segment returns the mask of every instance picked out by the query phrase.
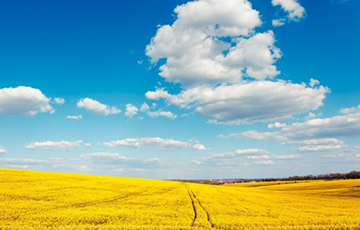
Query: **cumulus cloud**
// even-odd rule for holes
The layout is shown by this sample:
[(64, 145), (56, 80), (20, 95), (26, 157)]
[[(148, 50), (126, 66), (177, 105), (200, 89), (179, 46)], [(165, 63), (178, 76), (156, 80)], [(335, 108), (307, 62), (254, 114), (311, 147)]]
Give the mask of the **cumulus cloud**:
[(148, 104), (144, 102), (140, 108), (141, 113), (142, 112), (146, 112), (146, 111), (150, 110), (150, 108)]
[(303, 84), (295, 84), (282, 81), (273, 82), (265, 81), (256, 81), (242, 84), (225, 85), (225, 84), (216, 87), (212, 87), (204, 85), (185, 90), (176, 95), (171, 95), (163, 89), (158, 89), (154, 92), (149, 92), (145, 95), (150, 99), (158, 99), (163, 98), (169, 103), (185, 108), (190, 108), (195, 107), (195, 111), (201, 115), (219, 122), (234, 124), (270, 121), (290, 118), (292, 115), (306, 112), (310, 110), (314, 110), (323, 105), (325, 94), (329, 92), (328, 88), (322, 86), (315, 88), (310, 88)]
[(149, 99), (153, 100), (166, 99), (171, 98), (172, 94), (171, 96), (164, 88), (156, 88), (156, 90), (154, 91), (150, 91), (146, 92), (145, 96)]
[[(273, 64), (280, 56), (280, 52), (274, 45), (275, 40), (272, 31), (253, 35), (254, 29), (262, 24), (259, 16), (259, 12), (253, 9), (250, 3), (246, 0), (225, 0), (220, 2), (212, 0), (200, 0), (191, 2), (177, 7), (175, 11), (177, 18), (173, 24), (161, 26), (146, 49), (146, 55), (150, 57), (152, 62), (155, 63), (161, 59), (166, 59), (166, 63), (160, 67), (160, 75), (168, 81), (176, 83), (180, 83), (186, 86), (190, 86), (207, 83), (218, 83), (226, 81), (235, 82), (240, 82), (244, 71), (248, 76), (257, 79), (271, 78), (279, 74), (276, 68)], [(230, 42), (223, 39), (223, 37), (228, 37), (233, 38)]]
[[(275, 45), (276, 39), (272, 30), (258, 33), (254, 30), (262, 24), (259, 14), (247, 0), (225, 0), (221, 1), (209, 0), (197, 0), (181, 5), (175, 9), (176, 19), (173, 24), (160, 26), (146, 49), (146, 54), (154, 65), (161, 59), (163, 64), (159, 68), (161, 77), (172, 83), (179, 83), (182, 90), (177, 94), (171, 94), (164, 88), (158, 88), (154, 91), (146, 92), (146, 98), (153, 100), (165, 100), (170, 104), (176, 105), (182, 108), (193, 109), (199, 114), (209, 119), (209, 123), (237, 125), (244, 123), (275, 121), (291, 118), (294, 114), (300, 114), (318, 109), (323, 103), (325, 96), (330, 90), (312, 79), (310, 83), (310, 87), (305, 84), (297, 84), (276, 79), (280, 72), (275, 65), (276, 61), (282, 56), (281, 51)], [(273, 5), (279, 5), (288, 13), (291, 20), (296, 20), (304, 16), (305, 10), (294, 0), (288, 0), (288, 4), (282, 0), (273, 0)], [(285, 21), (279, 18), (275, 23), (279, 25)]]
[(305, 9), (296, 1), (298, 0), (272, 0), (272, 5), (275, 6), (279, 6), (287, 13), (287, 17), (291, 20), (298, 20), (304, 17), (305, 15)]
[(81, 165), (80, 167), (79, 165), (79, 170), (82, 171), (90, 171), (90, 167), (87, 165)]
[[(360, 137), (360, 108), (356, 109), (351, 112), (344, 114), (326, 118), (321, 118), (311, 119), (304, 122), (297, 122), (290, 124), (283, 128), (278, 132), (258, 133), (254, 131), (251, 131), (260, 135), (271, 137), (271, 134), (275, 134), (276, 136), (280, 136), (284, 139), (287, 139), (291, 141), (305, 140), (318, 139), (324, 140), (328, 142), (337, 142), (336, 138), (347, 137)], [(244, 136), (244, 132), (239, 134), (233, 134), (233, 136), (237, 135)]]
[(137, 114), (139, 110), (138, 108), (131, 104), (127, 104), (126, 107), (125, 115), (131, 118), (135, 115), (137, 115)]
[(90, 98), (83, 98), (85, 99), (81, 99), (77, 104), (78, 109), (79, 108), (83, 108), (92, 113), (106, 116), (112, 114), (117, 114), (121, 112), (121, 110), (120, 110), (113, 106), (113, 107), (108, 106)]
[(360, 106), (347, 109), (342, 109), (341, 113), (343, 114), (325, 118), (318, 118), (307, 120), (303, 122), (296, 122), (282, 127), (280, 131), (272, 132), (266, 132), (262, 133), (254, 131), (248, 131), (240, 133), (235, 133), (227, 135), (219, 135), (218, 138), (241, 138), (245, 137), (253, 139), (272, 139), (280, 141), (286, 144), (297, 145), (301, 145), (298, 149), (299, 152), (314, 152), (334, 150), (339, 150), (349, 152), (355, 151), (357, 147), (350, 147), (344, 144), (344, 142), (338, 139), (343, 137), (352, 138), (360, 137)]
[(208, 148), (204, 147), (206, 146), (200, 143), (197, 143), (193, 145), (193, 148), (199, 150), (208, 150)]
[(83, 115), (70, 115), (66, 116), (67, 119), (78, 120), (83, 119)]
[(155, 138), (142, 138), (141, 141), (143, 145), (149, 146), (160, 149), (165, 150), (184, 149), (190, 146), (190, 144), (186, 142), (174, 140), (172, 139), (164, 139), (157, 137), (153, 137)]
[(315, 79), (311, 78), (310, 81), (309, 85), (312, 87), (314, 87), (318, 85), (320, 85), (320, 81), (319, 81)]
[(141, 146), (149, 146), (157, 149), (166, 150), (171, 150), (184, 149), (192, 146), (195, 149), (199, 150), (203, 150), (207, 149), (205, 146), (198, 142), (193, 145), (192, 144), (188, 142), (175, 140), (171, 139), (165, 139), (158, 137), (148, 137), (144, 138), (127, 138), (122, 140), (118, 140), (104, 143), (104, 146), (109, 147), (116, 147), (121, 146), (137, 148)]
[(272, 20), (272, 25), (276, 27), (277, 27), (281, 26), (285, 24), (285, 19), (276, 19)]
[(54, 98), (54, 102), (59, 105), (63, 105), (65, 103), (65, 99), (63, 98), (56, 97), (58, 98)]
[(353, 113), (359, 111), (360, 111), (360, 105), (356, 107), (346, 108), (341, 109), (340, 112), (342, 114), (346, 114)]
[(166, 117), (172, 119), (178, 118), (177, 117), (177, 115), (172, 113), (173, 112), (167, 111), (157, 110), (159, 111), (148, 111), (147, 113), (150, 117), (155, 118), (162, 117)]
[(76, 141), (72, 142), (66, 141), (61, 141), (57, 142), (51, 141), (46, 141), (44, 142), (34, 142), (26, 145), (25, 147), (28, 149), (34, 150), (35, 149), (53, 150), (57, 150), (66, 151), (76, 149), (82, 147), (82, 141)]
[(270, 129), (275, 128), (281, 128), (286, 126), (286, 124), (278, 122), (274, 122), (276, 123), (272, 123), (268, 125), (269, 130)]
[(360, 136), (360, 108), (352, 112), (343, 115), (339, 115), (327, 118), (323, 118), (313, 119), (306, 121), (302, 123), (294, 123), (288, 126), (284, 127), (281, 131), (283, 134), (292, 139), (317, 138), (329, 138), (352, 137), (356, 137)]
[(20, 115), (33, 116), (39, 113), (44, 113), (49, 112), (53, 114), (54, 110), (49, 104), (51, 99), (46, 97), (39, 89), (32, 88), (30, 87), (20, 86), (15, 88), (6, 88), (0, 89), (0, 115)]
[(8, 151), (4, 148), (0, 146), (0, 154), (8, 153), (6, 152)]
[(137, 138), (125, 138), (127, 139), (119, 140), (110, 142), (106, 142), (105, 141), (104, 146), (108, 147), (112, 147), (123, 146), (137, 148), (139, 147), (141, 143), (141, 139)]
[[(185, 53), (184, 50), (178, 50), (176, 46), (167, 48), (174, 50), (168, 55), (162, 56), (168, 61), (164, 65), (160, 67), (160, 75), (168, 81), (181, 84), (186, 87), (210, 83), (215, 84), (225, 82), (240, 83), (244, 74), (249, 77), (256, 79), (261, 79), (272, 78), (276, 76), (280, 73), (273, 64), (281, 57), (281, 53), (279, 49), (274, 46), (275, 38), (272, 30), (254, 35), (249, 38), (239, 38), (233, 39), (234, 45), (218, 40), (214, 41), (213, 38), (204, 36), (192, 47), (186, 42), (189, 50)], [(155, 51), (170, 44), (158, 44), (165, 41), (157, 41), (157, 44), (153, 41), (148, 47), (147, 55), (153, 58), (152, 53), (149, 52), (150, 47)], [(194, 33), (190, 36), (196, 36)], [(200, 47), (202, 46), (210, 46), (208, 47)]]

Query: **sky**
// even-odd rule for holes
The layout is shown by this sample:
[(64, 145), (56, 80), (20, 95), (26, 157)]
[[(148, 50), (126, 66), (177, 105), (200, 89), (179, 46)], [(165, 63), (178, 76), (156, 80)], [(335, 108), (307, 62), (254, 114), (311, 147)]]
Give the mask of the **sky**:
[(259, 178), (344, 172), (360, 169), (360, 77), (358, 72), (360, 47), (360, 2), (356, 0), (206, 0), (188, 1), (166, 0), (102, 1), (35, 1), (0, 1), (0, 168), (8, 168), (118, 176), (169, 179), (230, 178)]

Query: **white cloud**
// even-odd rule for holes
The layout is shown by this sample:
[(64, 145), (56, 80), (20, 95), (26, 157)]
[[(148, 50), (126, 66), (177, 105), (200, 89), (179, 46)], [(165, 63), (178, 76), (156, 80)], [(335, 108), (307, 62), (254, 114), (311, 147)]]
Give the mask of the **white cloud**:
[(357, 154), (356, 157), (359, 158), (360, 158), (360, 154)]
[(142, 145), (150, 146), (156, 148), (164, 150), (171, 150), (180, 149), (184, 149), (190, 146), (190, 144), (186, 142), (174, 140), (172, 139), (164, 139), (157, 137), (153, 137), (155, 138), (143, 138), (141, 139)]
[(144, 102), (141, 107), (140, 110), (142, 112), (146, 112), (146, 111), (150, 110), (150, 109), (149, 105), (145, 102)]
[(345, 143), (337, 138), (344, 137), (354, 137), (352, 138), (360, 137), (360, 107), (352, 107), (354, 108), (344, 109), (340, 112), (344, 114), (326, 118), (317, 118), (289, 124), (284, 127), (279, 131), (275, 132), (267, 132), (261, 133), (254, 131), (248, 131), (240, 133), (235, 133), (227, 135), (219, 135), (218, 138), (240, 138), (245, 137), (253, 139), (272, 139), (280, 141), (286, 144), (295, 145), (300, 145), (297, 150), (300, 152), (319, 152), (324, 151), (339, 150), (343, 152), (354, 152), (358, 150), (359, 146), (348, 146), (344, 144)]
[(139, 109), (131, 104), (127, 104), (126, 107), (125, 115), (131, 118), (138, 113)]
[(0, 146), (0, 154), (8, 153), (6, 152), (8, 151), (4, 148)]
[[(322, 106), (325, 95), (330, 90), (323, 86), (316, 86), (320, 83), (312, 78), (311, 88), (304, 84), (297, 84), (273, 79), (281, 73), (274, 64), (282, 55), (280, 50), (275, 45), (276, 39), (272, 30), (256, 34), (255, 29), (262, 24), (259, 14), (247, 0), (197, 0), (177, 7), (175, 11), (177, 18), (173, 24), (160, 26), (155, 35), (146, 49), (146, 54), (154, 65), (161, 59), (164, 64), (159, 67), (161, 77), (172, 83), (179, 83), (182, 91), (174, 96), (163, 88), (158, 88), (154, 91), (146, 92), (146, 98), (153, 100), (164, 99), (170, 104), (189, 109), (193, 108), (199, 114), (209, 119), (209, 123), (237, 125), (245, 123), (272, 121), (277, 121), (291, 118), (294, 114), (300, 114), (315, 110)], [(289, 13), (289, 18), (294, 20), (303, 16), (306, 11), (294, 0), (287, 0), (291, 3), (282, 2), (285, 0), (273, 0), (273, 5), (279, 5)], [(278, 24), (284, 20), (278, 19), (274, 24)]]
[(85, 160), (95, 160), (104, 162), (108, 164), (111, 163), (119, 164), (120, 163), (124, 163), (127, 165), (133, 165), (131, 164), (140, 165), (138, 164), (149, 166), (147, 167), (154, 166), (158, 166), (162, 160), (159, 158), (141, 158), (129, 157), (122, 155), (118, 153), (104, 152), (96, 152), (92, 153), (82, 154), (79, 157)]
[[(335, 139), (343, 137), (360, 137), (360, 108), (354, 110), (350, 110), (353, 112), (326, 118), (319, 118), (307, 120), (304, 122), (297, 122), (290, 124), (283, 128), (278, 132), (274, 132), (258, 133), (255, 131), (249, 131), (242, 133), (236, 134), (232, 134), (232, 136), (246, 136), (251, 138), (251, 135), (247, 135), (248, 132), (255, 133), (261, 137), (271, 139), (272, 135), (274, 135), (293, 142), (295, 141), (304, 140), (319, 139), (323, 141), (338, 142)], [(226, 138), (226, 135), (221, 136)]]
[(274, 122), (276, 123), (272, 123), (268, 125), (269, 130), (270, 129), (277, 128), (282, 128), (286, 126), (286, 124), (278, 122)]
[(79, 165), (79, 170), (82, 171), (90, 171), (90, 167), (87, 165), (81, 165), (80, 167)]
[(299, 147), (298, 150), (300, 152), (317, 152), (324, 151), (335, 150), (339, 150), (343, 148), (343, 146), (341, 145), (316, 145), (312, 146), (307, 146)]
[[(268, 155), (269, 152), (267, 150), (261, 149), (239, 149), (232, 152), (222, 153), (212, 154), (209, 156), (203, 159), (205, 159), (205, 160), (217, 158), (229, 158), (237, 156), (243, 156), (248, 159), (253, 159), (252, 156), (262, 156)], [(255, 157), (256, 160), (257, 157)]]
[(327, 118), (317, 119), (313, 119), (306, 121), (302, 123), (294, 123), (283, 128), (281, 131), (284, 135), (291, 139), (297, 140), (295, 139), (328, 138), (351, 137), (356, 137), (360, 136), (360, 109), (344, 115), (340, 115)]
[(317, 117), (318, 116), (314, 113), (310, 112), (309, 113), (305, 118), (305, 120), (309, 120)]
[(305, 9), (296, 1), (298, 0), (272, 0), (272, 5), (275, 6), (281, 6), (282, 9), (288, 14), (288, 18), (291, 20), (298, 20), (304, 17), (305, 15)]
[(204, 162), (200, 160), (193, 160), (189, 162), (196, 165), (200, 165), (204, 164)]
[[(225, 0), (221, 1), (207, 0), (201, 0), (187, 3), (176, 8), (177, 20), (171, 25), (161, 26), (146, 49), (146, 55), (150, 57), (154, 64), (160, 59), (166, 59), (166, 63), (160, 67), (160, 75), (168, 81), (176, 83), (180, 83), (186, 86), (198, 85), (205, 83), (218, 83), (226, 81), (235, 82), (241, 81), (244, 70), (248, 76), (258, 79), (272, 78), (279, 73), (273, 64), (280, 56), (280, 52), (273, 44), (275, 40), (271, 31), (265, 33), (253, 34), (254, 29), (262, 24), (258, 12), (252, 8), (251, 4), (246, 0)], [(235, 38), (230, 41), (223, 40), (223, 37)]]
[(172, 113), (173, 112), (167, 111), (157, 110), (159, 111), (148, 111), (147, 113), (150, 117), (155, 118), (162, 117), (166, 117), (172, 119), (178, 118), (177, 117), (177, 115)]
[(244, 131), (246, 132), (238, 133), (234, 133), (226, 135), (221, 134), (217, 136), (219, 137), (217, 138), (235, 138), (240, 139), (246, 137), (244, 138), (248, 138), (256, 140), (272, 139), (279, 140), (284, 140), (285, 138), (280, 135), (279, 132), (264, 132), (262, 133), (254, 131)]
[(76, 141), (72, 142), (66, 141), (61, 141), (57, 142), (51, 141), (48, 141), (44, 142), (34, 142), (26, 145), (25, 147), (28, 149), (36, 149), (55, 150), (59, 150), (64, 151), (76, 149), (82, 147), (82, 141)]
[(9, 164), (11, 165), (8, 164), (4, 166), (7, 168), (22, 169), (28, 169), (32, 167), (29, 165), (21, 165)]
[(255, 164), (264, 165), (271, 165), (275, 164), (275, 162), (271, 160), (266, 160), (264, 161), (259, 161), (255, 162)]
[(310, 81), (309, 85), (312, 87), (314, 87), (318, 85), (320, 85), (320, 81), (319, 81), (315, 79), (311, 78)]
[(250, 156), (246, 156), (246, 159), (258, 160), (259, 159), (269, 159), (270, 158), (269, 155), (254, 155)]
[(298, 155), (278, 155), (273, 157), (276, 159), (285, 160), (293, 159), (297, 159), (302, 157)]
[(21, 86), (14, 88), (6, 88), (0, 89), (0, 115), (20, 115), (33, 116), (39, 113), (44, 113), (48, 112), (52, 113), (54, 112), (53, 108), (49, 105), (50, 99), (45, 96), (39, 89), (32, 88), (30, 87)]
[(206, 146), (200, 143), (197, 143), (193, 145), (193, 148), (199, 150), (208, 150), (208, 148), (204, 147)]
[(203, 86), (195, 87), (183, 91), (177, 95), (171, 95), (163, 89), (158, 89), (154, 92), (149, 92), (145, 95), (150, 99), (157, 99), (164, 98), (169, 103), (185, 108), (195, 107), (196, 112), (205, 117), (221, 122), (233, 124), (250, 123), (260, 121), (270, 121), (290, 118), (292, 115), (304, 113), (310, 110), (314, 110), (323, 105), (325, 94), (329, 92), (328, 88), (322, 86), (315, 88), (310, 88), (303, 84), (294, 84), (289, 82), (279, 81), (275, 82), (263, 81), (257, 81), (240, 84), (226, 85), (224, 84), (217, 87)]
[(344, 108), (340, 110), (341, 115), (342, 114), (346, 114), (353, 113), (359, 111), (360, 111), (360, 104), (358, 107)]
[(48, 161), (44, 160), (35, 159), (25, 158), (0, 158), (0, 162), (6, 163), (21, 164), (25, 163), (28, 164), (35, 164), (48, 163)]
[[(176, 83), (180, 83), (184, 86), (194, 86), (209, 83), (215, 84), (225, 82), (240, 83), (244, 73), (249, 77), (256, 79), (263, 79), (272, 78), (280, 73), (273, 64), (281, 57), (281, 53), (279, 49), (274, 46), (275, 40), (272, 30), (267, 32), (256, 34), (247, 39), (243, 38), (237, 38), (232, 40), (236, 45), (232, 46), (231, 44), (205, 36), (201, 39), (196, 34), (190, 35), (198, 37), (191, 40), (201, 40), (192, 47), (186, 42), (189, 50), (185, 52), (174, 47), (168, 49), (173, 49), (168, 56), (164, 56), (167, 60), (166, 64), (160, 67), (160, 75), (168, 81)], [(159, 41), (155, 44), (153, 43), (147, 48), (152, 47), (154, 51), (167, 44), (158, 44), (165, 41)], [(148, 51), (147, 55), (153, 58)]]
[(285, 19), (276, 19), (272, 20), (272, 25), (276, 27), (277, 27), (281, 26), (285, 24)]
[(149, 99), (153, 100), (166, 99), (171, 98), (172, 94), (171, 96), (164, 88), (156, 88), (156, 90), (154, 91), (150, 91), (146, 92), (145, 96)]
[(65, 103), (65, 99), (63, 98), (56, 97), (58, 98), (54, 98), (54, 102), (59, 105), (63, 105)]
[(261, 149), (239, 149), (235, 151), (234, 154), (237, 155), (248, 155), (261, 154), (265, 154), (263, 153), (267, 154), (268, 152), (267, 150)]
[(137, 148), (140, 146), (141, 142), (142, 141), (138, 138), (125, 138), (127, 139), (119, 140), (110, 142), (106, 142), (105, 141), (104, 146), (108, 147), (112, 147), (123, 146)]
[(130, 157), (126, 157), (118, 153), (100, 152), (96, 152), (92, 153), (82, 154), (81, 155), (80, 157), (85, 159), (100, 158), (105, 158), (117, 160), (128, 160), (132, 159)]
[(299, 140), (295, 140), (285, 142), (288, 144), (297, 145), (343, 145), (344, 143), (344, 142), (335, 138), (324, 138), (320, 139), (315, 139)]
[[(222, 164), (226, 163), (235, 162), (235, 164), (239, 165), (239, 162), (237, 160), (241, 159), (241, 165), (247, 166), (253, 163), (257, 164), (273, 164), (274, 162), (270, 160), (271, 156), (269, 155), (269, 151), (268, 151), (264, 149), (239, 149), (231, 152), (219, 153), (212, 153), (205, 157), (191, 161), (191, 163), (198, 165), (209, 163)], [(252, 163), (248, 162), (250, 160)]]
[(83, 119), (83, 115), (70, 115), (66, 116), (67, 119), (78, 120)]
[(91, 143), (85, 143), (84, 146), (89, 147), (93, 146), (92, 145)]
[(105, 115), (106, 116), (112, 114), (117, 114), (121, 112), (121, 110), (120, 110), (115, 107), (111, 107), (107, 105), (101, 103), (97, 101), (90, 98), (83, 98), (85, 99), (81, 99), (77, 104), (77, 107), (86, 109), (86, 110), (95, 114)]
[(324, 158), (336, 159), (341, 158), (350, 158), (350, 155), (348, 154), (340, 153), (342, 154), (337, 154), (327, 155), (321, 156)]
[(109, 142), (104, 142), (104, 146), (108, 147), (112, 147), (123, 146), (137, 148), (141, 146), (148, 146), (163, 150), (169, 150), (184, 149), (189, 147), (193, 145), (187, 142), (170, 139), (163, 139), (159, 137), (152, 137), (150, 138), (126, 138), (126, 139)]

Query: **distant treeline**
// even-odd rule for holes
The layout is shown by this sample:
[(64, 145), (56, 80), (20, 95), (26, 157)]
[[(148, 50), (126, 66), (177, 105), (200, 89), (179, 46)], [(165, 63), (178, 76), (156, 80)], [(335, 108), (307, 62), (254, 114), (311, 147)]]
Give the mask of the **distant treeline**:
[(331, 173), (319, 175), (315, 176), (316, 175), (296, 176), (292, 176), (284, 178), (269, 178), (247, 179), (221, 179), (199, 180), (176, 180), (174, 181), (189, 182), (194, 183), (209, 184), (220, 185), (224, 184), (241, 183), (254, 182), (254, 181), (258, 182), (273, 181), (289, 181), (310, 180), (330, 180), (351, 179), (360, 179), (360, 171), (352, 171), (348, 173)]
[(352, 171), (348, 173), (332, 173), (315, 176), (314, 175), (300, 176), (294, 176), (287, 178), (290, 180), (328, 180), (347, 179), (360, 179), (360, 171)]

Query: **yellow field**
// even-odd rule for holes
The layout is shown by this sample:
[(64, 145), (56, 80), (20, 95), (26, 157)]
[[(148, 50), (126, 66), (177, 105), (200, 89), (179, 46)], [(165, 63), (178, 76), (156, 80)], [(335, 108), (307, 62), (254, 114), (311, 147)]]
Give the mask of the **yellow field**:
[(39, 172), (0, 169), (0, 229), (40, 229), (44, 228), (71, 229), (225, 229), (360, 229), (360, 180), (334, 181), (313, 181), (301, 183), (250, 183), (225, 186), (207, 185), (167, 181), (113, 177)]

